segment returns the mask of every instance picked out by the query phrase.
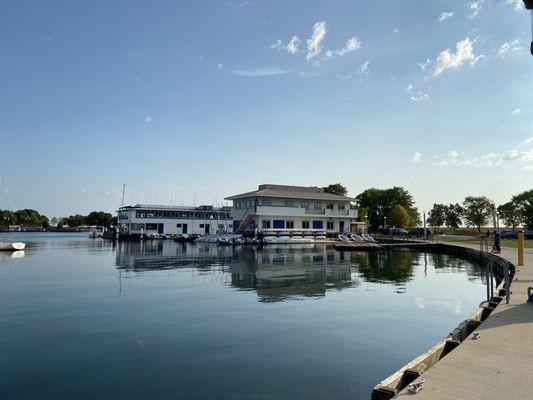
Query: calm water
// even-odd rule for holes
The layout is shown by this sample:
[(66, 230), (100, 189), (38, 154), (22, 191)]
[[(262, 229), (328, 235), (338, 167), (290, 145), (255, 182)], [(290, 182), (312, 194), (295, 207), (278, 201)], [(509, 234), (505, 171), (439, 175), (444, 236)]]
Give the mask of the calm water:
[(87, 239), (86, 235), (21, 234), (17, 237), (29, 243), (23, 259), (0, 254), (0, 399), (367, 399), (374, 385), (448, 334), (457, 324), (473, 312), (485, 295), (481, 270), (471, 263), (446, 256), (403, 251), (376, 253), (342, 253), (323, 246), (300, 248), (233, 249), (214, 245), (181, 245), (169, 241), (138, 243), (120, 243), (115, 247), (108, 241)]

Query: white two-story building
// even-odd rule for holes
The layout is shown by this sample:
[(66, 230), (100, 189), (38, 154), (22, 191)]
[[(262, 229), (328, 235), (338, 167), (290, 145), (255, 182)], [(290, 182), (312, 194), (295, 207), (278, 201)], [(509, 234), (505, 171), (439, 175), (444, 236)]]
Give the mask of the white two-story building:
[(233, 207), (231, 213), (233, 220), (234, 232), (240, 233), (245, 232), (257, 232), (277, 230), (294, 231), (319, 231), (331, 233), (347, 233), (355, 230), (351, 227), (356, 223), (358, 216), (358, 210), (351, 208), (349, 203), (356, 200), (349, 197), (327, 193), (322, 188), (264, 184), (259, 186), (257, 190), (225, 198), (233, 201)]
[(147, 205), (137, 204), (137, 205), (121, 207), (118, 211), (118, 231), (120, 235), (133, 237), (153, 233), (169, 235), (192, 234), (205, 235), (231, 232), (233, 227), (229, 207), (222, 207), (204, 206), (194, 207), (178, 206), (156, 205)]

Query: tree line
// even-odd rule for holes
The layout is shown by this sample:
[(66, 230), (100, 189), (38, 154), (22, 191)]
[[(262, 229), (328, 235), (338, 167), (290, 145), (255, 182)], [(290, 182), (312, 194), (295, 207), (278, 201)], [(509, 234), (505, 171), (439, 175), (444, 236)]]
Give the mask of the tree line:
[(35, 210), (29, 209), (17, 210), (19, 211), (0, 210), (0, 227), (6, 229), (10, 226), (15, 225), (33, 228), (49, 228), (51, 224), (61, 229), (65, 226), (76, 228), (83, 226), (88, 226), (109, 227), (116, 224), (116, 217), (111, 216), (113, 214), (102, 211), (94, 211), (86, 215), (77, 214), (62, 218), (55, 217), (50, 220), (44, 215)]
[(491, 200), (484, 196), (469, 196), (465, 198), (462, 204), (447, 204), (449, 205), (435, 203), (428, 214), (428, 224), (438, 229), (443, 226), (454, 229), (463, 224), (469, 227), (476, 227), (479, 232), (483, 226), (487, 226), (496, 217), (503, 222), (505, 226), (515, 229), (522, 224), (528, 229), (533, 229), (533, 189), (513, 196), (509, 202), (496, 206)]

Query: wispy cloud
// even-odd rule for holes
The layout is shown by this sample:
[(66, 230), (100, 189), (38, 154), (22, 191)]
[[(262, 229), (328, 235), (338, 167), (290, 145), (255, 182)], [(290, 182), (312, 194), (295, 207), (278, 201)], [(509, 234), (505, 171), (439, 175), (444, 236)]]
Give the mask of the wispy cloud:
[(520, 113), (521, 113), (521, 109), (519, 108), (515, 108), (514, 110), (513, 108), (512, 115), (516, 115)]
[(410, 160), (410, 163), (418, 164), (421, 163), (422, 159), (422, 154), (419, 152), (415, 152)]
[(505, 4), (513, 6), (515, 10), (522, 10), (525, 8), (524, 5), (523, 0), (506, 0), (505, 3)]
[(470, 16), (470, 18), (474, 18), (475, 17), (479, 14), (483, 7), (485, 3), (485, 0), (475, 0), (469, 4), (469, 8), (471, 13)]
[(509, 53), (510, 53), (522, 50), (522, 47), (520, 43), (519, 39), (515, 39), (514, 41), (508, 42), (503, 43), (498, 50), (497, 55), (503, 57)]
[(325, 52), (326, 57), (331, 58), (334, 56), (344, 56), (345, 54), (353, 52), (361, 48), (361, 42), (357, 36), (353, 36), (353, 37), (347, 40), (344, 46), (339, 49), (333, 50), (329, 50)]
[(429, 100), (429, 94), (424, 92), (418, 91), (417, 94), (410, 96), (410, 100), (416, 102), (424, 101), (425, 100)]
[(533, 143), (533, 137), (528, 137), (530, 138), (526, 138), (522, 143), (523, 145), (524, 143), (524, 145)]
[(148, 124), (149, 123), (151, 123), (153, 119), (152, 118), (151, 116), (147, 116), (146, 118), (145, 116), (144, 122)]
[(441, 13), (438, 19), (438, 21), (444, 21), (454, 16), (454, 12), (452, 11), (445, 11)]
[(472, 66), (480, 59), (484, 57), (484, 55), (476, 56), (473, 45), (473, 41), (468, 38), (456, 43), (456, 52), (454, 53), (449, 49), (444, 50), (438, 55), (433, 74), (433, 76), (438, 76), (448, 69), (456, 69), (468, 61)]
[(398, 28), (394, 27), (392, 31), (394, 32), (392, 33), (398, 34), (400, 32)]
[(456, 151), (453, 150), (449, 152), (433, 156), (434, 161), (432, 164), (439, 167), (458, 165), (456, 166), (471, 167), (488, 167), (497, 166), (507, 162), (529, 162), (533, 161), (533, 149), (528, 150), (509, 150), (502, 153), (492, 152), (486, 153), (476, 157), (470, 158), (465, 158)]
[(286, 51), (290, 54), (294, 54), (298, 53), (300, 44), (301, 44), (301, 41), (295, 34), (286, 45), (283, 44), (281, 40), (279, 40), (274, 44), (270, 46), (271, 48), (279, 50), (284, 50)]
[(424, 62), (420, 63), (418, 63), (418, 65), (422, 71), (426, 71), (427, 68), (432, 64), (432, 60), (429, 58), (427, 58)]
[(358, 71), (356, 71), (360, 74), (368, 74), (369, 70), (369, 66), (370, 60), (367, 59), (360, 65)]
[(275, 67), (266, 67), (264, 68), (259, 68), (244, 70), (232, 70), (231, 73), (238, 76), (249, 77), (261, 77), (279, 75), (286, 74), (292, 71)]
[(322, 42), (324, 39), (327, 32), (327, 27), (325, 21), (321, 21), (314, 24), (312, 36), (307, 40), (307, 50), (308, 50), (307, 54), (306, 59), (309, 60), (317, 56), (322, 50)]

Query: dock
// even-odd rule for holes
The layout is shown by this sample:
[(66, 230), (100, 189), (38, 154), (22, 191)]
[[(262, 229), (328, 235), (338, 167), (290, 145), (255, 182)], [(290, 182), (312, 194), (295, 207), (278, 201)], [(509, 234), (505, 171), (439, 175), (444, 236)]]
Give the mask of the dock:
[[(513, 400), (533, 398), (533, 386), (531, 382), (533, 375), (533, 304), (527, 303), (528, 287), (533, 286), (533, 249), (525, 249), (525, 266), (518, 266), (518, 254), (516, 249), (503, 249), (499, 256), (517, 266), (512, 284), (509, 304), (502, 300), (490, 315), (463, 342), (431, 368), (415, 379), (413, 383), (423, 382), (421, 390), (414, 395), (406, 387), (394, 398), (409, 398), (438, 400), (451, 399), (486, 400), (498, 399)], [(463, 247), (476, 249), (476, 245), (458, 244)]]
[(333, 245), (335, 249), (341, 251), (377, 251), (399, 249), (405, 248), (416, 249), (421, 249), (429, 247), (434, 245), (435, 243), (420, 241), (401, 241), (381, 242), (371, 243), (346, 242), (346, 243), (341, 242), (337, 242)]

